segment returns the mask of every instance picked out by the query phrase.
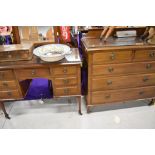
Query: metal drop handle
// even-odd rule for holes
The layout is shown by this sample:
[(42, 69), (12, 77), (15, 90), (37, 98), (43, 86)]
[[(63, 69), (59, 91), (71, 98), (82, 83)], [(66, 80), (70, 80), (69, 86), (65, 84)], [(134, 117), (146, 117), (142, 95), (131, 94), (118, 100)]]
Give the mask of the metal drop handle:
[(106, 95), (105, 98), (107, 99), (111, 98), (111, 95)]
[(148, 77), (144, 77), (143, 80), (145, 82), (149, 80), (149, 78)]
[(115, 70), (111, 67), (109, 67), (108, 70), (109, 72), (113, 72)]
[(111, 79), (110, 81), (109, 79), (107, 82), (107, 85), (111, 85), (112, 83)]
[(4, 86), (8, 87), (8, 84), (4, 82), (3, 85)]
[(34, 75), (36, 74), (36, 71), (34, 70), (32, 70), (31, 74)]
[(64, 79), (64, 84), (68, 84), (69, 83), (69, 79)]
[(66, 96), (69, 92), (69, 89), (64, 89), (64, 93)]
[(114, 60), (116, 56), (115, 53), (112, 52), (110, 56), (110, 59), (113, 60)]
[(152, 57), (150, 58), (155, 57), (155, 52), (151, 52), (150, 54), (149, 52), (149, 56)]
[(147, 64), (146, 67), (146, 69), (148, 69), (152, 68), (152, 65), (151, 64)]
[(63, 72), (66, 73), (67, 73), (67, 69), (68, 68), (64, 67)]

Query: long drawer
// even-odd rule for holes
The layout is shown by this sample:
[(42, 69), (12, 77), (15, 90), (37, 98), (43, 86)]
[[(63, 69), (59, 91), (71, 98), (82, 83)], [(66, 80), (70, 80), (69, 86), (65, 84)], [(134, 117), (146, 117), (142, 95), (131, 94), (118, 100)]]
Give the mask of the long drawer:
[(105, 104), (107, 103), (118, 102), (132, 100), (139, 99), (150, 98), (155, 96), (155, 86), (152, 86), (148, 87), (137, 88), (129, 89), (115, 90), (107, 91), (93, 92), (92, 95), (92, 104)]
[(131, 75), (127, 76), (111, 77), (97, 77), (92, 79), (92, 89), (93, 91), (115, 89), (131, 88), (138, 87), (148, 86), (152, 86), (154, 85), (155, 87), (155, 73), (151, 74), (147, 74)]
[(5, 71), (1, 70), (0, 71), (0, 81), (13, 80), (15, 79), (14, 74), (12, 70), (3, 70)]
[(16, 89), (17, 88), (16, 81), (0, 81), (0, 91), (5, 90), (9, 90)]
[(60, 78), (55, 78), (54, 81), (54, 85), (59, 87), (72, 85), (76, 85), (77, 83), (77, 77), (62, 77)]
[(137, 50), (136, 49), (135, 54), (133, 61), (154, 61), (155, 59), (155, 50)]
[(31, 69), (26, 68), (24, 69), (19, 69), (15, 70), (17, 77), (18, 78), (27, 77), (25, 78), (32, 77), (46, 77), (50, 76), (50, 72), (49, 68), (29, 68)]
[(71, 87), (66, 87), (62, 88), (64, 87), (60, 88), (55, 88), (54, 92), (54, 96), (62, 96), (75, 95), (79, 95), (80, 93), (78, 89), (78, 86), (69, 86)]
[(115, 51), (103, 51), (97, 52), (95, 53), (94, 51), (93, 56), (93, 62), (91, 63), (95, 64), (99, 64), (112, 63), (117, 63), (126, 62), (130, 62), (132, 58), (133, 54), (132, 50), (121, 51), (117, 51), (117, 50)]
[(151, 62), (145, 62), (129, 63), (116, 64), (100, 65), (93, 65), (92, 68), (92, 74), (95, 75), (113, 75), (111, 76), (118, 74), (127, 74), (136, 73), (140, 73), (155, 72), (155, 61)]
[(21, 98), (21, 97), (18, 90), (11, 90), (9, 91), (0, 91), (0, 99), (17, 99)]

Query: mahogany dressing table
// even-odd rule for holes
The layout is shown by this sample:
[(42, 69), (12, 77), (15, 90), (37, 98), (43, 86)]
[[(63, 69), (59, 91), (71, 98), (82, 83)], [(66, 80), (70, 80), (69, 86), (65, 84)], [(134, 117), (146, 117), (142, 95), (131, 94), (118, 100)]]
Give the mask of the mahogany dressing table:
[[(15, 100), (20, 100), (24, 99), (25, 95), (26, 95), (32, 79), (37, 78), (45, 78), (52, 81), (53, 92), (53, 96), (57, 98), (58, 97), (69, 97), (73, 96), (77, 98), (78, 103), (79, 107), (78, 111), (80, 115), (82, 115), (81, 110), (81, 67), (82, 63), (79, 54), (79, 50), (76, 48), (71, 48), (72, 52), (72, 56), (75, 58), (75, 61), (67, 61), (66, 58), (62, 59), (61, 61), (55, 62), (50, 63), (42, 61), (41, 59), (33, 55), (31, 59), (30, 60), (10, 61), (11, 62), (4, 61), (0, 61), (0, 106), (4, 113), (6, 118), (10, 119), (9, 115), (8, 114), (5, 109), (5, 105), (4, 101)], [(43, 44), (48, 44), (48, 42), (42, 43), (37, 43), (31, 44), (29, 47), (32, 53), (32, 49)], [(10, 51), (10, 55), (9, 53), (10, 58), (13, 58), (14, 54), (14, 53)], [(20, 56), (24, 58), (24, 52), (20, 54), (22, 55)], [(4, 51), (0, 51), (0, 53), (2, 52)], [(76, 60), (77, 58), (78, 60), (77, 62)], [(15, 46), (17, 45), (12, 45)], [(19, 51), (19, 46), (18, 49)]]

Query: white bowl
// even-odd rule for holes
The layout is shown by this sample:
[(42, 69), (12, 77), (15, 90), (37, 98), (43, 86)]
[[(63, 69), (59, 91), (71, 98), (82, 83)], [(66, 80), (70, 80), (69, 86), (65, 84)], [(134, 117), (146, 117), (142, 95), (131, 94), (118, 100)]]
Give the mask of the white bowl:
[(49, 45), (44, 45), (36, 48), (36, 49), (33, 50), (33, 54), (39, 57), (44, 61), (51, 62), (58, 61), (64, 58), (65, 56), (65, 54), (69, 54), (71, 53), (70, 48), (69, 46), (61, 44), (47, 44)]

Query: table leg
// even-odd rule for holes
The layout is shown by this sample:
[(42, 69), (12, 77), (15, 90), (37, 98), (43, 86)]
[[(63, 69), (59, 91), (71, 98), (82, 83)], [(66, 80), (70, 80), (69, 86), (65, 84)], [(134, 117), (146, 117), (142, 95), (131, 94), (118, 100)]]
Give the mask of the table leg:
[(6, 111), (5, 107), (3, 102), (0, 101), (0, 107), (4, 113), (5, 117), (5, 118), (10, 119), (10, 117)]
[(78, 96), (77, 98), (79, 106), (79, 108), (78, 112), (81, 116), (82, 115), (81, 108), (81, 96)]
[(87, 105), (87, 113), (88, 113), (92, 112), (90, 110), (90, 106)]

